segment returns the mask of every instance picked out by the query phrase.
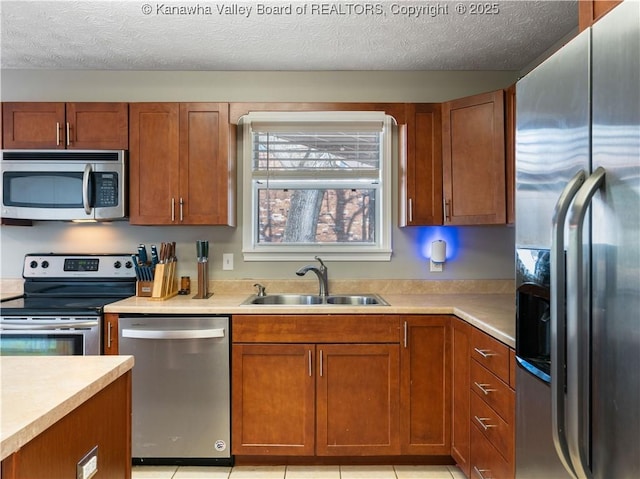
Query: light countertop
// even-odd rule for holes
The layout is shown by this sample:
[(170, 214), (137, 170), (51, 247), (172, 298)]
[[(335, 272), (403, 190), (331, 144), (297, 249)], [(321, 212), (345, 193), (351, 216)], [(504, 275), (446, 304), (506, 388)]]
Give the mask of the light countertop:
[(137, 297), (129, 298), (106, 306), (104, 311), (123, 314), (130, 313), (159, 314), (337, 314), (453, 314), (509, 346), (515, 349), (515, 294), (403, 294), (378, 292), (391, 305), (387, 306), (316, 305), (294, 306), (266, 305), (240, 305), (251, 294), (215, 294), (207, 299), (192, 299), (193, 294), (188, 296), (179, 296), (163, 301)]
[(0, 422), (0, 460), (5, 458), (30, 441), (77, 407), (103, 389), (132, 368), (134, 363), (133, 356), (12, 356), (0, 357), (0, 378), (1, 382), (0, 403), (1, 407)]

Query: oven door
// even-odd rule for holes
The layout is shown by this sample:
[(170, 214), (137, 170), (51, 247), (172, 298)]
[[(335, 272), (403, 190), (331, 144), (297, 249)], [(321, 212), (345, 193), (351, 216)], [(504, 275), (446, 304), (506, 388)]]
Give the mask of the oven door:
[(65, 319), (65, 325), (61, 325), (57, 318), (51, 319), (16, 318), (4, 317), (0, 323), (0, 355), (4, 356), (27, 355), (100, 355), (100, 318), (83, 318)]

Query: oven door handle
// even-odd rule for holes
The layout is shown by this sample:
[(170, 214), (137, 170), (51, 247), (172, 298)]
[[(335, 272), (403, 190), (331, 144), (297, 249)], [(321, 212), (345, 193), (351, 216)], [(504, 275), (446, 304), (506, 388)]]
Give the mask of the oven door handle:
[(100, 326), (98, 320), (91, 320), (89, 321), (82, 321), (66, 323), (62, 323), (58, 322), (54, 323), (26, 324), (22, 322), (3, 321), (0, 325), (0, 330), (51, 330), (72, 329), (96, 327)]
[(137, 329), (122, 329), (122, 338), (143, 339), (157, 339), (161, 340), (184, 339), (197, 339), (220, 338), (225, 336), (225, 328), (220, 328), (216, 329), (182, 330), (159, 330)]

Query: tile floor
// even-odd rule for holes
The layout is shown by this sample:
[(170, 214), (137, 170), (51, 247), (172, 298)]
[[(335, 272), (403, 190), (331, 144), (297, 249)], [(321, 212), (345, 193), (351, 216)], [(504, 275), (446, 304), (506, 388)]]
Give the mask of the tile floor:
[(464, 474), (454, 466), (406, 466), (252, 466), (220, 467), (150, 466), (133, 466), (132, 479), (465, 479)]

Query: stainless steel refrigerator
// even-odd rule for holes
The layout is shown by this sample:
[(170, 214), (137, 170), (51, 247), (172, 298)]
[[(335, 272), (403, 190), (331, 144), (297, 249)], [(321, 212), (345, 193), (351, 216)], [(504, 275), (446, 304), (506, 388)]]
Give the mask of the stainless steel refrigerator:
[(627, 0), (519, 81), (516, 90), (516, 230), (517, 304), (516, 351), (518, 364), (516, 394), (516, 479), (640, 479), (640, 2)]

